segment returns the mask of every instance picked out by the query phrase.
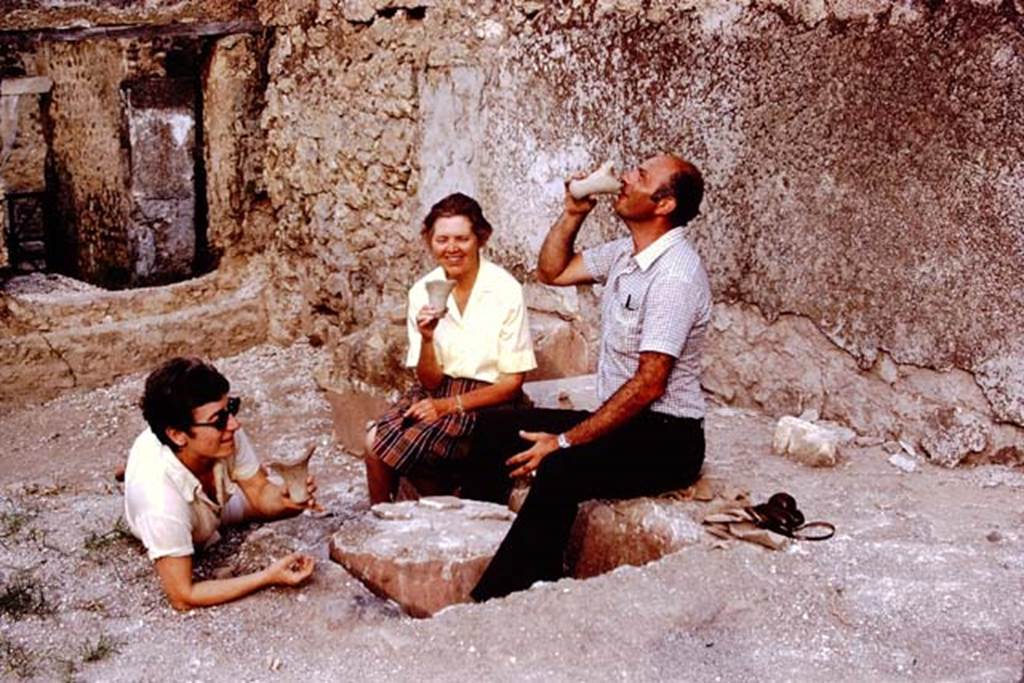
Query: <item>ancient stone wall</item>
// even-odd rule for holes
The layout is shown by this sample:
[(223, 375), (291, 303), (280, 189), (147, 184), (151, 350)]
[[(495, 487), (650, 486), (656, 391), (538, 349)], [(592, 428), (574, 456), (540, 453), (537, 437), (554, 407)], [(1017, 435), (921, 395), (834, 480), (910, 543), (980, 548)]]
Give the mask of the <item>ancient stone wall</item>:
[[(836, 0), (509, 2), (434, 0), (292, 0), (241, 5), (180, 3), (171, 11), (132, 3), (100, 4), (88, 10), (87, 24), (162, 22), (199, 11), (202, 21), (258, 21), (264, 32), (215, 42), (202, 86), (211, 244), (220, 254), (267, 258), (270, 275), (267, 330), (281, 342), (303, 335), (334, 348), (337, 363), (322, 379), (394, 389), (408, 376), (400, 366), (406, 288), (430, 266), (417, 225), (432, 201), (457, 188), (478, 197), (497, 229), (487, 255), (528, 282), (544, 232), (560, 208), (563, 177), (609, 158), (627, 166), (659, 150), (673, 150), (697, 162), (708, 183), (703, 212), (687, 231), (707, 264), (718, 306), (707, 355), (706, 387), (725, 401), (782, 414), (810, 408), (869, 433), (905, 438), (942, 460), (1006, 451), (1024, 422), (1024, 142), (1024, 6), (1019, 0), (946, 3)], [(556, 290), (529, 282), (527, 291), (546, 376), (582, 372), (595, 362), (598, 289)], [(82, 9), (79, 3), (53, 1), (32, 15), (23, 2), (1, 28), (52, 28)], [(606, 206), (600, 206), (583, 230), (582, 246), (625, 234)], [(102, 47), (48, 47), (49, 62), (70, 70), (74, 50), (94, 50), (98, 73), (119, 68)], [(86, 136), (99, 120), (74, 123)], [(84, 99), (106, 97), (101, 82)]]
[(250, 229), (246, 230), (244, 225), (247, 216), (258, 216), (259, 206), (268, 204), (262, 171), (264, 153), (263, 134), (259, 124), (262, 111), (265, 85), (263, 57), (269, 47), (265, 38), (256, 35), (236, 34), (219, 38), (213, 44), (203, 77), (203, 128), (208, 212), (207, 223), (207, 240), (210, 248), (216, 255), (250, 253), (263, 249), (269, 236), (258, 233), (256, 220), (249, 220)]
[(48, 75), (55, 82), (48, 111), (52, 125), (49, 142), (52, 153), (51, 183), (58, 189), (56, 232), (49, 237), (57, 249), (53, 257), (61, 270), (94, 282), (123, 285), (129, 283), (134, 252), (128, 231), (130, 205), (126, 190), (130, 171), (126, 147), (122, 143), (122, 124), (121, 81), (128, 75), (123, 46), (116, 41), (86, 41), (75, 43), (46, 43), (38, 56), (41, 75)]
[(0, 31), (48, 31), (64, 29), (92, 29), (106, 27), (132, 25), (160, 25), (175, 22), (191, 23), (202, 22), (230, 22), (249, 17), (255, 14), (251, 0), (181, 0), (173, 2), (147, 2), (123, 0), (0, 0)]
[(14, 153), (2, 169), (10, 192), (45, 192), (50, 212), (49, 259), (52, 268), (104, 286), (119, 287), (160, 284), (209, 270), (223, 254), (256, 252), (266, 240), (241, 238), (243, 222), (265, 194), (261, 188), (263, 145), (259, 122), (263, 103), (265, 41), (253, 20), (248, 32), (217, 37), (234, 23), (107, 27), (112, 31), (131, 29), (132, 34), (78, 36), (76, 28), (0, 35), (0, 79), (11, 73), (25, 78), (3, 79), (5, 85), (47, 76), (55, 87), (44, 97), (20, 97)]
[[(275, 32), (264, 121), (268, 139), (266, 180), (277, 223), (278, 284), (282, 289), (277, 335), (301, 332), (338, 343), (341, 371), (374, 382), (390, 382), (399, 369), (365, 343), (382, 339), (389, 355), (402, 346), (400, 315), (406, 286), (428, 266), (416, 237), (416, 223), (433, 200), (456, 187), (477, 195), (498, 227), (489, 253), (521, 277), (527, 277), (548, 224), (557, 213), (565, 174), (611, 158), (628, 165), (660, 149), (676, 150), (695, 161), (704, 171), (709, 190), (702, 215), (688, 230), (708, 266), (717, 300), (746, 306), (768, 325), (784, 314), (807, 324), (776, 340), (785, 346), (812, 332), (829, 341), (830, 362), (848, 366), (846, 376), (801, 385), (798, 405), (816, 405), (832, 417), (857, 424), (856, 415), (832, 398), (879, 364), (934, 371), (936, 404), (950, 408), (965, 376), (981, 391), (968, 419), (1024, 424), (1024, 349), (1015, 330), (1024, 329), (1024, 242), (1022, 81), (1024, 44), (1020, 3), (895, 3), (879, 2), (514, 3), (510, 5), (435, 3), (343, 3), (340, 7), (290, 8)], [(715, 392), (778, 413), (793, 410), (793, 401), (776, 401), (787, 381), (765, 364), (737, 358), (737, 342), (720, 328), (709, 348), (709, 363), (719, 367)], [(543, 292), (543, 308), (594, 339), (593, 291)], [(608, 211), (601, 208), (584, 230), (583, 245), (623, 233)], [(896, 417), (875, 432), (922, 434)], [(742, 361), (762, 373), (755, 381), (739, 370)], [(942, 416), (918, 413), (915, 426)], [(825, 359), (795, 357), (812, 368)]]

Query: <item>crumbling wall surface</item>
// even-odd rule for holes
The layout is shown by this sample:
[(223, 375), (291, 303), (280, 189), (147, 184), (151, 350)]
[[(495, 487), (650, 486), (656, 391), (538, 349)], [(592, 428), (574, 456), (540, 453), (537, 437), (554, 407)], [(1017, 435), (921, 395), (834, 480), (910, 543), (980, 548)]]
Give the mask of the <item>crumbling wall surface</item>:
[[(877, 15), (797, 17), (773, 7), (695, 3), (697, 9), (656, 21), (612, 13), (601, 17), (543, 11), (537, 17), (538, 30), (505, 39), (486, 72), (477, 159), (502, 161), (477, 163), (477, 182), (501, 209), (500, 223), (528, 227), (497, 243), (530, 262), (556, 205), (565, 173), (612, 156), (630, 163), (660, 149), (675, 150), (695, 160), (705, 173), (709, 189), (703, 215), (690, 230), (706, 260), (717, 298), (753, 303), (771, 319), (785, 312), (805, 316), (866, 369), (885, 351), (898, 363), (974, 372), (998, 419), (1024, 424), (1024, 346), (1012, 330), (1024, 330), (1024, 130), (1024, 42), (1020, 17), (1012, 8), (950, 2), (933, 10), (918, 4), (875, 3)], [(608, 220), (588, 229), (604, 238), (613, 233)], [(489, 30), (500, 41), (503, 26)]]
[(133, 0), (0, 0), (0, 31), (21, 31), (59, 29), (78, 29), (118, 25), (167, 24), (173, 22), (226, 22), (255, 17), (252, 0), (180, 0), (173, 2), (148, 2)]
[[(443, 31), (432, 33), (427, 24), (443, 25), (430, 8), (422, 19), (419, 13), (400, 10), (378, 13), (353, 3), (318, 14), (305, 25), (278, 26), (268, 64), (268, 84), (263, 122), (267, 138), (265, 177), (275, 225), (273, 243), (280, 252), (273, 278), (280, 293), (272, 310), (273, 335), (278, 338), (304, 333), (325, 342), (401, 313), (407, 287), (424, 266), (413, 204), (417, 182), (415, 147), (417, 74), (423, 69), (424, 44)], [(266, 23), (289, 20), (299, 11), (285, 4)]]
[(863, 370), (851, 355), (841, 350), (807, 317), (787, 313), (769, 321), (760, 310), (749, 304), (719, 304), (715, 306), (711, 348), (706, 356), (702, 380), (704, 388), (731, 405), (755, 408), (774, 416), (810, 414), (845, 423), (863, 435), (883, 440), (903, 441), (904, 447), (943, 466), (982, 461), (1018, 464), (1024, 461), (1024, 428), (992, 419), (992, 407), (972, 373), (959, 369), (940, 370), (896, 362), (888, 352), (880, 351), (871, 367)]
[(123, 138), (121, 84), (128, 72), (123, 46), (116, 40), (42, 44), (37, 59), (41, 72), (54, 81), (49, 107), (51, 163), (50, 178), (58, 198), (56, 232), (47, 239), (54, 250), (50, 258), (62, 271), (75, 274), (89, 281), (124, 285), (130, 281), (134, 252), (128, 232), (130, 206), (127, 193), (129, 165)]
[(267, 275), (259, 259), (244, 263), (232, 263), (214, 273), (165, 287), (107, 291), (58, 276), (35, 274), (12, 285), (0, 298), (0, 403), (15, 401), (49, 399), (64, 389), (97, 387), (128, 373), (145, 370), (174, 355), (226, 356), (237, 353), (266, 340), (267, 320), (264, 292)]
[(257, 224), (252, 221), (246, 226), (247, 215), (258, 215), (255, 206), (268, 203), (262, 172), (264, 150), (263, 133), (259, 125), (265, 87), (262, 60), (267, 47), (265, 39), (257, 35), (237, 34), (220, 38), (213, 44), (203, 78), (203, 130), (208, 212), (207, 237), (209, 248), (218, 254), (231, 253), (250, 253), (264, 249), (270, 235), (257, 233)]
[[(268, 137), (265, 175), (276, 227), (281, 304), (273, 315), (276, 335), (304, 333), (331, 340), (399, 317), (406, 287), (427, 264), (415, 235), (415, 222), (434, 199), (455, 188), (475, 193), (498, 228), (489, 251), (520, 277), (528, 276), (547, 227), (560, 208), (563, 177), (611, 157), (627, 165), (660, 150), (674, 150), (696, 161), (708, 181), (704, 211), (688, 232), (706, 260), (717, 300), (750, 306), (770, 324), (782, 315), (807, 322), (798, 329), (827, 338), (852, 377), (887, 361), (973, 381), (983, 397), (984, 420), (1024, 425), (1024, 307), (1024, 117), (1024, 22), (1019, 2), (655, 2), (423, 4), (420, 8), (368, 0), (333, 6), (292, 3), (262, 6), (262, 20), (276, 26), (263, 124)], [(551, 295), (588, 340), (593, 338), (592, 291)], [(603, 205), (579, 238), (584, 245), (624, 233)], [(737, 341), (719, 329), (708, 347), (710, 363), (736, 369)], [(820, 403), (843, 389), (839, 377), (829, 374), (803, 402)], [(733, 399), (752, 389), (724, 370), (714, 389)], [(773, 383), (771, 366), (761, 366), (760, 387)]]
[[(6, 193), (29, 193), (40, 192), (45, 189), (45, 170), (46, 148), (43, 126), (40, 96), (33, 94), (0, 96), (0, 108), (10, 105), (13, 110), (13, 139), (5, 161), (0, 150), (0, 176), (6, 185)], [(0, 76), (0, 81), (7, 80)], [(0, 112), (0, 119), (5, 116)]]

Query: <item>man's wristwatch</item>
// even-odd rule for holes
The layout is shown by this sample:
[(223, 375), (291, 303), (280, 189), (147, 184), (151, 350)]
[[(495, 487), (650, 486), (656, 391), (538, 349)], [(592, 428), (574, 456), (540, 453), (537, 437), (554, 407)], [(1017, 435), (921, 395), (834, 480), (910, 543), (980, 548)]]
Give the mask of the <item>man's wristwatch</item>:
[(565, 433), (560, 433), (557, 437), (557, 444), (560, 449), (566, 449), (571, 448), (572, 444), (567, 437)]

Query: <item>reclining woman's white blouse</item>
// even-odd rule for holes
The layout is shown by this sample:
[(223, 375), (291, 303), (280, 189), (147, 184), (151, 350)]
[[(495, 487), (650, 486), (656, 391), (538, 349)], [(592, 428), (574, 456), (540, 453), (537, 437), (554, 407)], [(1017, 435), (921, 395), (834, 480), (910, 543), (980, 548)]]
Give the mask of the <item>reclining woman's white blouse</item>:
[(236, 454), (218, 461), (214, 470), (218, 501), (211, 500), (194, 474), (185, 467), (169, 447), (159, 441), (148, 427), (135, 441), (130, 451), (125, 474), (125, 518), (133, 534), (143, 542), (152, 561), (166, 556), (180, 557), (192, 555), (196, 545), (207, 546), (219, 539), (218, 528), (223, 525), (242, 521), (246, 507), (244, 495), (233, 483), (255, 476), (259, 470), (260, 463), (250, 442), (242, 430), (235, 432)]

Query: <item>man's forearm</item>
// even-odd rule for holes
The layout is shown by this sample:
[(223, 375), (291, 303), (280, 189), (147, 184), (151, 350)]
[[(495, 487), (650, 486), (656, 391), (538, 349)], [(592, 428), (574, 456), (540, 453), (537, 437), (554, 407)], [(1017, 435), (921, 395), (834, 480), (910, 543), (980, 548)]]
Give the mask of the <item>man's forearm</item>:
[(624, 425), (643, 411), (664, 394), (667, 378), (676, 360), (671, 356), (659, 353), (643, 353), (636, 373), (628, 380), (589, 417), (566, 432), (566, 438), (574, 445), (588, 443), (602, 437)]
[(586, 214), (575, 214), (564, 211), (549, 231), (542, 246), (538, 259), (538, 276), (541, 281), (550, 284), (565, 270), (574, 255), (574, 245), (575, 239), (586, 217)]

